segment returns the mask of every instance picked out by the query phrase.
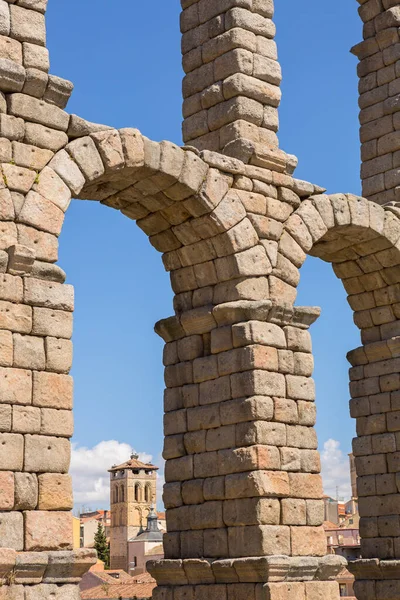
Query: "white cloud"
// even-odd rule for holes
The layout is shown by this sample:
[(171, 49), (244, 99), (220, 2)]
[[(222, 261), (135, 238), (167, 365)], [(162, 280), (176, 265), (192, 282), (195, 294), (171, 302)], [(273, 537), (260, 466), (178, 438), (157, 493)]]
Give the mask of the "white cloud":
[(350, 466), (348, 456), (340, 448), (340, 442), (333, 439), (329, 439), (324, 443), (324, 447), (321, 453), (321, 460), (322, 474), (324, 489), (324, 493), (336, 499), (338, 487), (338, 495), (339, 499), (347, 501), (351, 498)]
[[(101, 442), (92, 448), (80, 447), (76, 444), (72, 444), (71, 473), (73, 481), (75, 508), (94, 509), (109, 508), (109, 475), (108, 470), (115, 464), (120, 464), (128, 460), (132, 451), (131, 446), (125, 443), (121, 443), (115, 440), (110, 440)], [(139, 458), (143, 463), (152, 462), (152, 455), (142, 452), (138, 452)]]

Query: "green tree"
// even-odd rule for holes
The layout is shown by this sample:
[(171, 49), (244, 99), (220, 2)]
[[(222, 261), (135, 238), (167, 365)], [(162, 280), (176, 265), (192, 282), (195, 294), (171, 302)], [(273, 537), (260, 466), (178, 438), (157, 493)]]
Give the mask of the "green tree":
[(99, 559), (103, 561), (107, 570), (110, 565), (110, 551), (105, 532), (103, 525), (99, 521), (96, 533), (94, 539), (94, 548), (96, 549)]

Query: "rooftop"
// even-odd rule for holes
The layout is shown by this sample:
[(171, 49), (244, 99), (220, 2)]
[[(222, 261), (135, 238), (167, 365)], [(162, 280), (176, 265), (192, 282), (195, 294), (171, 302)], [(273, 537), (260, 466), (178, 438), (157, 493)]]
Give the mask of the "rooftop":
[(115, 472), (120, 470), (129, 469), (137, 469), (142, 470), (155, 471), (159, 468), (150, 463), (144, 463), (140, 461), (136, 457), (136, 455), (132, 455), (130, 459), (126, 462), (120, 465), (113, 465), (109, 471), (110, 472)]
[(156, 586), (156, 581), (151, 582), (141, 583), (120, 583), (113, 585), (101, 585), (81, 592), (81, 596), (82, 600), (103, 600), (115, 598), (117, 599), (124, 598), (122, 599), (133, 598), (152, 598), (153, 591)]

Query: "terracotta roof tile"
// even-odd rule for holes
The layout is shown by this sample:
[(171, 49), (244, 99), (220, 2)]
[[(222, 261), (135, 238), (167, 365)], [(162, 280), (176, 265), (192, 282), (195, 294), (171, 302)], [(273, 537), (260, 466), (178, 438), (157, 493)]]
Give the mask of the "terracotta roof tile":
[(147, 598), (151, 599), (153, 590), (156, 586), (155, 582), (151, 583), (130, 583), (128, 584), (122, 583), (115, 585), (101, 585), (81, 592), (81, 596), (82, 600), (101, 600), (125, 598)]

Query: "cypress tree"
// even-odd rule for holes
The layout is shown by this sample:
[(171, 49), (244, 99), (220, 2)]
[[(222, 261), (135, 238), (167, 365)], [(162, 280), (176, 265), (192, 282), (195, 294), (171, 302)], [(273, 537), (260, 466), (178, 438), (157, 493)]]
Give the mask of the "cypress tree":
[(96, 533), (94, 539), (94, 548), (96, 549), (99, 559), (103, 561), (107, 570), (110, 565), (110, 551), (105, 532), (103, 525), (99, 521)]

